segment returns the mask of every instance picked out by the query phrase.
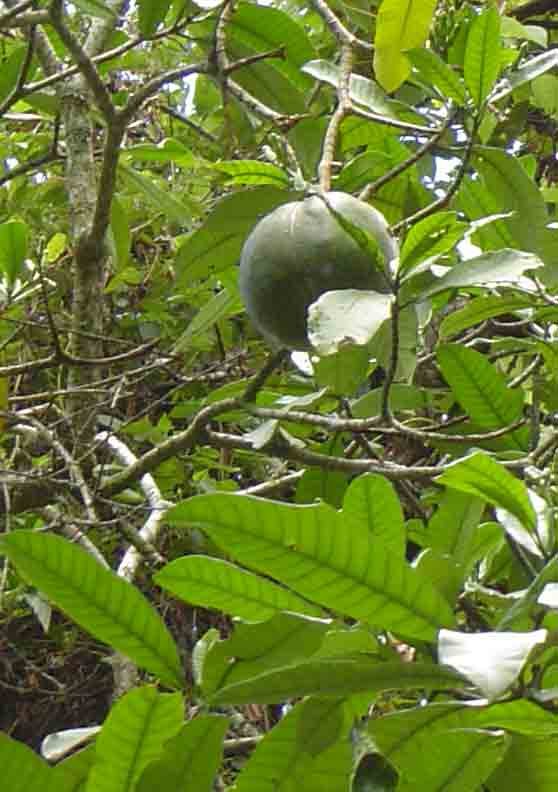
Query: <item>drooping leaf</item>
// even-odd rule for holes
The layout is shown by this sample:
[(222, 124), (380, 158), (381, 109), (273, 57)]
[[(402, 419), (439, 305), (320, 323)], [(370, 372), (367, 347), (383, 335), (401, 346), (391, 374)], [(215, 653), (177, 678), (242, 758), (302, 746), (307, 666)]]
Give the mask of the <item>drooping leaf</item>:
[(177, 734), (183, 722), (183, 701), (181, 693), (161, 694), (153, 687), (141, 687), (132, 690), (120, 699), (112, 708), (95, 743), (95, 763), (88, 778), (86, 792), (122, 792), (133, 789), (145, 768), (161, 754), (165, 743)]
[(10, 221), (0, 224), (0, 273), (4, 275), (10, 287), (13, 286), (21, 271), (27, 255), (28, 245), (28, 228), (25, 223), (18, 221)]
[(21, 530), (5, 535), (0, 539), (0, 550), (10, 558), (22, 575), (38, 588), (80, 625), (101, 640), (127, 655), (136, 663), (160, 677), (163, 682), (171, 687), (182, 687), (183, 675), (176, 645), (159, 616), (137, 588), (104, 568), (90, 555), (78, 546), (57, 536)]
[(537, 55), (524, 62), (517, 70), (508, 75), (500, 82), (495, 87), (494, 92), (490, 98), (493, 103), (509, 95), (515, 89), (535, 79), (558, 65), (558, 54), (554, 48), (550, 50)]
[[(373, 112), (389, 118), (398, 118), (398, 104), (389, 98), (383, 89), (374, 81), (357, 74), (352, 74), (350, 78), (349, 89), (351, 100)], [(337, 88), (341, 77), (341, 71), (339, 66), (326, 60), (313, 60), (303, 65), (303, 71), (318, 80)]]
[(390, 315), (393, 298), (389, 295), (381, 294), (377, 292), (348, 289), (325, 292), (318, 300), (310, 305), (308, 311), (308, 336), (312, 345), (319, 355), (324, 356), (332, 355), (340, 351), (344, 345), (364, 346), (371, 340)]
[(452, 464), (437, 478), (438, 482), (450, 487), (479, 497), (491, 504), (502, 507), (515, 516), (528, 529), (532, 531), (536, 528), (536, 515), (530, 502), (525, 484), (517, 478), (503, 466), (483, 452), (478, 451)]
[(532, 737), (514, 736), (512, 744), (503, 761), (495, 770), (489, 780), (490, 792), (522, 792), (527, 789), (537, 792), (552, 792), (558, 784), (558, 737)]
[(222, 289), (202, 306), (181, 336), (177, 339), (174, 351), (177, 355), (183, 352), (191, 345), (195, 344), (197, 338), (205, 335), (217, 322), (242, 310), (242, 304), (238, 295), (226, 289)]
[(451, 288), (492, 286), (503, 285), (512, 286), (516, 285), (519, 278), (526, 272), (537, 269), (543, 266), (543, 262), (534, 254), (512, 249), (505, 249), (487, 253), (471, 259), (457, 263), (444, 275), (424, 292), (423, 296), (431, 296)]
[(500, 28), (500, 15), (495, 6), (490, 6), (476, 17), (470, 27), (467, 42), (464, 65), (464, 78), (471, 96), (477, 107), (481, 106), (488, 96), (498, 76), (500, 69), (500, 53), (501, 49)]
[(187, 602), (210, 608), (216, 608), (247, 621), (259, 621), (268, 619), (280, 611), (290, 611), (318, 616), (322, 611), (286, 589), (285, 589), (260, 576), (254, 574), (221, 559), (192, 555), (172, 561), (155, 575), (154, 581), (161, 586)]
[(428, 34), (436, 6), (436, 0), (383, 0), (380, 6), (377, 19), (374, 46), (374, 68), (377, 81), (389, 92), (396, 90), (409, 76), (412, 67), (405, 51), (423, 46)]
[(311, 601), (352, 617), (410, 636), (431, 638), (438, 627), (453, 622), (453, 614), (437, 592), (401, 559), (386, 550), (369, 531), (355, 527), (350, 533), (343, 529), (343, 514), (324, 504), (297, 506), (245, 496), (223, 494), (193, 497), (169, 511), (169, 518), (177, 525), (198, 525), (228, 552), (242, 563), (277, 579)]

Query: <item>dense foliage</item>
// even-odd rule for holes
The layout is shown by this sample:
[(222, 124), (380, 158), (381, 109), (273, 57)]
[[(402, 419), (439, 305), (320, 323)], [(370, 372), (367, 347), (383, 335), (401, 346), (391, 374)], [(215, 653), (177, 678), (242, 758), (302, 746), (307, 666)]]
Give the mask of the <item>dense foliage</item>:
[[(558, 787), (558, 551), (556, 470), (558, 390), (558, 7), (553, 0), (496, 3), (467, 0), (274, 0), (265, 3), (210, 0), (4, 0), (0, 5), (0, 115), (2, 119), (0, 201), (1, 622), (3, 635), (37, 620), (69, 664), (68, 643), (79, 628), (94, 636), (114, 674), (113, 701), (102, 724), (85, 723), (78, 712), (58, 727), (91, 727), (46, 736), (41, 757), (16, 737), (20, 716), (0, 736), (1, 783), (8, 792), (43, 790), (99, 792), (234, 789), (243, 792), (377, 790), (550, 792)], [(388, 281), (387, 289), (328, 291), (308, 308), (309, 353), (271, 349), (246, 316), (238, 287), (238, 260), (248, 235), (264, 214), (317, 193), (333, 220)], [(0, 690), (25, 697), (32, 686), (52, 685), (51, 700), (67, 696), (56, 666), (32, 662), (24, 681), (11, 660), (12, 642), (0, 634)], [(400, 256), (386, 263), (372, 233), (326, 199), (331, 190), (349, 193), (384, 213)]]

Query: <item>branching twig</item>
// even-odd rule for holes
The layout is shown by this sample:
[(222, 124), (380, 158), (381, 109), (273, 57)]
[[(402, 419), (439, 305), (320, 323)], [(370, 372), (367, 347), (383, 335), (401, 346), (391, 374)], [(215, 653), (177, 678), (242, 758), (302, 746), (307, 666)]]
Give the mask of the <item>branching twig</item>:
[(337, 106), (330, 119), (324, 139), (321, 160), (318, 167), (319, 184), (323, 192), (329, 191), (331, 184), (331, 175), (332, 165), (335, 155), (335, 150), (342, 121), (351, 112), (350, 84), (353, 61), (353, 52), (350, 45), (346, 44), (342, 47), (340, 66), (340, 75), (337, 90)]
[(370, 51), (374, 50), (372, 44), (359, 38), (348, 30), (330, 8), (325, 0), (311, 0), (313, 7), (322, 18), (333, 34), (341, 44), (345, 44), (351, 47), (357, 46), (365, 50)]

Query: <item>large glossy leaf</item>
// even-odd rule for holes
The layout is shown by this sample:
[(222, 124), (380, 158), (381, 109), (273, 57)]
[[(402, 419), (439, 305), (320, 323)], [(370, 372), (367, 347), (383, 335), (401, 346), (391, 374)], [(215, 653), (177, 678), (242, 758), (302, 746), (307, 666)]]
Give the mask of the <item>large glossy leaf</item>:
[(523, 792), (527, 790), (531, 792), (554, 792), (558, 787), (558, 737), (530, 737), (514, 736), (512, 744), (502, 763), (488, 780), (487, 785), (490, 792)]
[(95, 745), (90, 745), (86, 748), (78, 751), (56, 765), (54, 769), (57, 784), (56, 789), (60, 789), (65, 791), (67, 786), (68, 792), (85, 792), (86, 785), (89, 773), (95, 761)]
[(176, 792), (211, 792), (214, 788), (214, 781), (222, 758), (224, 737), (229, 724), (227, 718), (216, 715), (200, 715), (182, 727), (180, 733), (166, 743), (162, 757), (148, 766), (137, 784), (137, 792), (153, 792), (158, 789)]
[(454, 703), (443, 705), (430, 705), (386, 716), (370, 722), (369, 729), (374, 741), (387, 759), (396, 766), (400, 773), (399, 790), (441, 790), (455, 792), (470, 792), (489, 776), (505, 754), (510, 742), (502, 732), (497, 733), (481, 730), (476, 723), (477, 713), (474, 708)]
[(148, 764), (159, 757), (166, 742), (177, 734), (183, 722), (183, 699), (181, 693), (161, 694), (153, 687), (135, 688), (123, 697), (113, 706), (97, 738), (95, 746), (96, 759), (87, 782), (86, 792), (132, 792), (141, 774)]
[(311, 656), (318, 651), (331, 625), (329, 621), (305, 618), (289, 613), (280, 613), (265, 623), (253, 624), (238, 624), (232, 636), (211, 646), (205, 657), (201, 671), (201, 686), (205, 696), (209, 697), (218, 689), (229, 685), (243, 683), (262, 674), (293, 664)]
[(268, 619), (280, 611), (289, 611), (318, 616), (322, 613), (320, 609), (289, 591), (268, 580), (221, 559), (192, 555), (172, 561), (153, 577), (156, 583), (187, 602), (210, 608), (216, 608), (247, 621), (260, 621)]
[(350, 344), (364, 346), (371, 340), (391, 314), (392, 296), (376, 292), (350, 289), (325, 292), (308, 308), (308, 337), (317, 353), (322, 356), (332, 355), (342, 351), (343, 346)]
[(528, 59), (514, 72), (508, 75), (496, 85), (494, 92), (490, 98), (492, 102), (498, 101), (510, 94), (513, 90), (526, 83), (531, 81), (550, 70), (558, 66), (558, 52), (554, 48)]
[(309, 792), (337, 792), (348, 788), (350, 774), (352, 767), (352, 750), (348, 735), (349, 725), (344, 723), (343, 703), (335, 700), (326, 702), (309, 700), (298, 704), (269, 732), (258, 746), (239, 775), (236, 785), (237, 792), (295, 792), (302, 789)]
[(287, 699), (310, 695), (325, 697), (345, 697), (359, 693), (373, 694), (389, 690), (430, 689), (445, 689), (464, 686), (464, 678), (456, 671), (447, 667), (428, 664), (393, 662), (374, 662), (372, 658), (362, 659), (336, 657), (323, 660), (311, 660), (273, 671), (236, 683), (223, 686), (211, 697), (210, 702), (216, 704), (238, 705), (252, 702), (263, 703), (277, 703)]
[(357, 526), (357, 530), (367, 530), (385, 547), (402, 558), (404, 558), (406, 539), (403, 513), (399, 499), (393, 486), (389, 480), (382, 476), (373, 474), (364, 474), (353, 480), (346, 492), (343, 504), (346, 525), (350, 530), (353, 526)]
[(502, 285), (513, 286), (517, 284), (519, 278), (526, 272), (537, 269), (543, 266), (543, 262), (534, 254), (512, 249), (503, 249), (481, 255), (474, 258), (457, 263), (422, 294), (423, 297), (431, 296), (451, 288), (493, 286)]
[(198, 524), (218, 543), (242, 563), (274, 577), (307, 598), (341, 613), (405, 635), (431, 639), (439, 627), (453, 623), (453, 614), (435, 589), (396, 555), (388, 552), (370, 532), (354, 525), (351, 531), (346, 530), (343, 515), (325, 504), (297, 506), (263, 500), (248, 496), (217, 494), (196, 497), (184, 502), (168, 513), (171, 521), (184, 525)]
[[(520, 420), (523, 412), (524, 394), (520, 389), (513, 390), (508, 387), (505, 379), (487, 359), (484, 355), (470, 348), (457, 344), (446, 344), (437, 350), (437, 360), (445, 380), (450, 386), (455, 397), (475, 424), (483, 430), (489, 431), (508, 426)], [(506, 435), (505, 439), (510, 448), (525, 450), (529, 441), (529, 432), (525, 426)]]
[(409, 76), (411, 69), (410, 61), (406, 54), (407, 50), (423, 46), (428, 34), (436, 6), (436, 0), (383, 0), (378, 13), (374, 46), (374, 67), (377, 80), (389, 92), (396, 90)]
[(166, 216), (181, 225), (186, 226), (190, 224), (192, 217), (199, 214), (199, 209), (195, 202), (183, 194), (179, 199), (173, 196), (168, 189), (159, 186), (153, 177), (150, 178), (122, 162), (118, 167), (125, 177), (146, 199), (157, 211), (164, 212)]
[(174, 349), (174, 354), (180, 354), (192, 346), (202, 337), (218, 322), (242, 310), (242, 304), (239, 296), (235, 292), (223, 289), (205, 302), (184, 331), (177, 340)]
[(515, 516), (528, 530), (534, 530), (536, 526), (536, 514), (530, 502), (526, 485), (496, 461), (483, 452), (476, 452), (449, 466), (443, 474), (437, 478), (438, 482), (463, 492), (471, 494), (481, 498), (487, 502), (503, 508)]
[(176, 265), (182, 280), (189, 282), (200, 279), (219, 272), (236, 263), (239, 259), (242, 247), (248, 233), (260, 218), (278, 206), (291, 200), (296, 200), (297, 195), (269, 187), (261, 187), (255, 189), (234, 193), (221, 200), (202, 225), (192, 235), (188, 237), (178, 250)]
[(500, 211), (511, 212), (511, 216), (504, 221), (516, 241), (517, 247), (535, 253), (545, 260), (550, 233), (546, 227), (549, 221), (548, 215), (543, 197), (536, 184), (531, 179), (517, 158), (500, 149), (484, 147), (477, 150), (474, 160), (477, 168), (483, 177), (486, 187), (496, 199)]
[(0, 731), (0, 764), (3, 789), (10, 792), (51, 792), (70, 792), (71, 788), (69, 780), (58, 775), (28, 747), (22, 743), (12, 739), (6, 734)]
[(58, 536), (18, 530), (0, 538), (0, 550), (10, 558), (22, 575), (45, 594), (81, 626), (103, 641), (130, 657), (134, 662), (159, 676), (164, 683), (172, 687), (182, 687), (183, 675), (176, 645), (158, 614), (135, 587), (104, 568), (90, 555), (79, 547)]
[[(351, 99), (356, 103), (375, 113), (391, 118), (397, 118), (400, 105), (389, 98), (385, 92), (376, 82), (357, 74), (351, 74), (349, 89)], [(341, 78), (341, 70), (339, 66), (326, 60), (317, 59), (304, 64), (303, 71), (317, 79), (328, 84), (337, 89)]]
[(501, 47), (500, 32), (500, 16), (496, 8), (491, 6), (476, 17), (470, 27), (465, 54), (464, 69), (465, 82), (476, 105), (480, 107), (488, 96), (498, 76), (500, 69), (500, 51)]
[(534, 306), (536, 298), (511, 294), (501, 294), (497, 296), (483, 296), (473, 299), (462, 308), (445, 317), (440, 327), (440, 334), (442, 338), (459, 333), (468, 328), (485, 321), (490, 318), (501, 315), (518, 311)]
[(284, 11), (268, 6), (258, 6), (242, 2), (235, 11), (228, 26), (227, 44), (230, 59), (236, 59), (281, 48), (285, 57), (264, 60), (235, 71), (234, 77), (242, 86), (259, 99), (277, 110), (287, 113), (304, 112), (304, 92), (310, 89), (312, 82), (301, 70), (302, 64), (314, 57), (314, 50), (302, 27)]
[(2, 68), (0, 72), (0, 102), (4, 101), (16, 87), (21, 70), (26, 58), (28, 48), (26, 43), (13, 48), (7, 57), (2, 60)]

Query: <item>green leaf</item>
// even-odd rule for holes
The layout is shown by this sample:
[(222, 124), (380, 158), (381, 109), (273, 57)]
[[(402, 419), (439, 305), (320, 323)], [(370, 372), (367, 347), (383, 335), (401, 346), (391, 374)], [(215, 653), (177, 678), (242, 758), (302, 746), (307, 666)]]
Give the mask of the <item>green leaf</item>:
[(162, 212), (170, 219), (181, 225), (187, 225), (191, 220), (193, 215), (199, 214), (197, 205), (192, 200), (183, 198), (179, 200), (171, 196), (169, 190), (160, 188), (152, 179), (148, 178), (138, 171), (120, 161), (119, 169), (134, 186), (158, 212)]
[(538, 254), (545, 261), (549, 232), (546, 227), (549, 221), (548, 213), (542, 194), (516, 157), (502, 150), (486, 147), (475, 150), (474, 162), (479, 172), (483, 177), (486, 187), (496, 199), (500, 211), (513, 212), (511, 216), (504, 221), (512, 234), (519, 248)]
[(75, 6), (85, 13), (93, 17), (101, 18), (113, 23), (117, 22), (118, 16), (114, 10), (101, 0), (74, 0)]
[(138, 0), (139, 24), (141, 35), (147, 38), (154, 34), (159, 24), (163, 22), (170, 7), (172, 0)]
[(150, 144), (141, 144), (126, 149), (126, 154), (134, 160), (152, 162), (174, 162), (181, 167), (192, 168), (199, 164), (203, 164), (203, 160), (198, 159), (189, 148), (179, 141), (172, 138), (167, 138), (156, 145)]
[(422, 81), (427, 85), (433, 85), (443, 97), (453, 100), (457, 105), (462, 106), (466, 104), (467, 96), (464, 82), (459, 76), (437, 53), (430, 49), (423, 48), (409, 50), (405, 53), (417, 70)]
[(215, 693), (211, 700), (212, 704), (239, 705), (255, 702), (263, 704), (281, 702), (287, 699), (311, 695), (323, 697), (345, 697), (359, 693), (373, 694), (389, 690), (428, 689), (445, 689), (463, 686), (464, 679), (457, 672), (446, 667), (429, 664), (392, 662), (373, 663), (370, 659), (363, 660), (350, 658), (328, 658), (324, 660), (312, 660), (269, 672), (238, 683), (224, 686)]
[(490, 792), (523, 792), (527, 790), (534, 792), (553, 792), (558, 786), (558, 737), (528, 737), (514, 736), (512, 744), (503, 761), (491, 776), (489, 780)]
[(220, 292), (203, 304), (186, 329), (177, 340), (174, 349), (174, 354), (181, 354), (201, 336), (205, 335), (217, 322), (242, 310), (242, 304), (238, 295), (223, 288)]
[(54, 773), (56, 777), (56, 789), (66, 790), (67, 787), (68, 792), (84, 792), (88, 776), (95, 761), (95, 745), (92, 744), (70, 756), (57, 764), (54, 768)]
[(501, 45), (500, 32), (500, 16), (498, 11), (494, 6), (490, 6), (477, 16), (472, 23), (469, 32), (465, 54), (464, 69), (464, 77), (471, 96), (477, 107), (482, 105), (488, 96), (499, 74)]
[(142, 773), (150, 762), (158, 759), (166, 742), (177, 734), (184, 720), (184, 705), (181, 693), (161, 694), (153, 687), (141, 687), (130, 691), (113, 706), (97, 738), (95, 745), (96, 760), (87, 781), (86, 792), (131, 792)]
[(21, 271), (27, 255), (28, 245), (28, 229), (26, 224), (18, 221), (9, 221), (0, 225), (0, 271), (5, 277), (10, 287), (13, 286)]
[(495, 316), (516, 312), (527, 308), (534, 307), (534, 299), (511, 294), (501, 294), (497, 296), (483, 296), (473, 299), (462, 308), (450, 314), (444, 318), (440, 327), (440, 337), (445, 338), (458, 333)]
[(231, 194), (220, 201), (213, 211), (200, 227), (186, 239), (177, 252), (176, 265), (182, 280), (191, 282), (219, 272), (234, 264), (238, 261), (244, 241), (248, 233), (260, 218), (281, 204), (296, 199), (297, 195), (270, 187), (261, 187)]
[(369, 727), (372, 738), (384, 755), (400, 772), (399, 790), (443, 790), (447, 792), (470, 792), (489, 777), (508, 749), (510, 741), (503, 733), (494, 733), (475, 728), (476, 713), (472, 707), (452, 703), (440, 705), (428, 705), (372, 720)]
[(378, 12), (374, 45), (374, 69), (377, 80), (387, 92), (391, 92), (397, 89), (409, 76), (412, 67), (406, 52), (411, 49), (421, 47), (427, 38), (436, 5), (436, 0), (383, 0)]
[(322, 611), (289, 591), (264, 578), (247, 571), (221, 559), (193, 555), (178, 559), (168, 564), (153, 577), (156, 583), (185, 601), (204, 607), (215, 608), (247, 621), (259, 621), (268, 619), (280, 611), (289, 611), (317, 616), (321, 615)]
[(12, 92), (16, 88), (21, 71), (26, 58), (28, 48), (27, 44), (22, 44), (13, 48), (7, 57), (2, 59), (0, 73), (0, 103), (7, 99)]
[[(446, 344), (437, 350), (437, 359), (444, 378), (450, 386), (455, 397), (476, 425), (483, 430), (489, 431), (505, 427), (518, 421), (523, 415), (524, 394), (521, 389), (512, 390), (508, 386), (506, 380), (488, 360), (484, 355), (472, 349), (456, 344)], [(511, 432), (505, 436), (506, 444), (513, 448), (525, 450), (529, 442), (528, 430), (523, 427)]]
[(501, 465), (486, 454), (479, 451), (449, 466), (444, 473), (435, 479), (441, 484), (476, 496), (493, 505), (502, 507), (515, 516), (529, 531), (534, 531), (536, 526), (536, 514), (530, 502), (525, 484), (510, 473)]
[(344, 614), (401, 634), (430, 640), (439, 627), (453, 623), (453, 614), (445, 602), (432, 586), (399, 558), (385, 549), (368, 530), (355, 528), (350, 533), (345, 530), (343, 512), (337, 512), (325, 504), (298, 506), (264, 500), (249, 496), (215, 494), (195, 497), (180, 504), (169, 512), (168, 516), (175, 524), (200, 526), (218, 544), (242, 563), (275, 578), (310, 600)]
[(290, 613), (279, 613), (267, 622), (255, 624), (238, 624), (232, 636), (211, 646), (204, 659), (201, 675), (201, 686), (204, 694), (208, 699), (220, 688), (234, 684), (241, 684), (261, 675), (306, 659), (318, 651), (331, 625), (331, 621), (314, 619)]
[(392, 483), (383, 476), (368, 473), (360, 476), (353, 480), (346, 492), (343, 503), (346, 525), (351, 530), (363, 531), (367, 530), (387, 549), (402, 558), (404, 557), (406, 541), (403, 513), (399, 499)]
[[(323, 702), (310, 700), (299, 703), (267, 734), (247, 761), (238, 778), (235, 787), (238, 792), (294, 792), (298, 789), (307, 792), (338, 792), (349, 788), (349, 778), (352, 767), (352, 748), (348, 737), (349, 725), (345, 724), (344, 735), (339, 727), (343, 725), (344, 715), (342, 702), (335, 701)], [(314, 756), (306, 747), (319, 746), (325, 734), (329, 734), (328, 743), (337, 732), (338, 736), (329, 750), (320, 751)], [(301, 740), (301, 729), (306, 740)]]
[(370, 366), (369, 360), (370, 356), (366, 346), (359, 346), (355, 344), (343, 344), (338, 352), (331, 355), (322, 355), (314, 365), (314, 374), (317, 384), (321, 387), (327, 387), (332, 394), (347, 396), (354, 395), (366, 380)]
[[(349, 86), (349, 92), (351, 100), (373, 112), (389, 118), (397, 118), (401, 104), (390, 99), (382, 88), (374, 81), (357, 74), (351, 74)], [(318, 59), (309, 62), (304, 65), (302, 70), (316, 79), (326, 83), (337, 89), (341, 78), (341, 70), (338, 65), (322, 59)]]
[(412, 227), (406, 237), (401, 251), (400, 264), (401, 272), (405, 272), (415, 265), (431, 257), (440, 255), (453, 249), (458, 241), (463, 237), (466, 225), (457, 221), (455, 212), (440, 212), (424, 219)]
[(0, 539), (0, 550), (10, 558), (23, 576), (38, 588), (80, 625), (101, 640), (130, 657), (134, 662), (159, 676), (164, 683), (172, 687), (182, 687), (183, 674), (176, 646), (161, 619), (137, 588), (104, 568), (84, 550), (61, 537), (21, 530), (5, 535)]
[(282, 169), (273, 164), (257, 161), (259, 160), (234, 160), (213, 163), (211, 167), (216, 170), (226, 174), (231, 177), (224, 182), (228, 185), (262, 185), (267, 184), (276, 186), (280, 188), (288, 187), (289, 181), (288, 174)]
[(422, 293), (423, 297), (432, 296), (451, 288), (482, 287), (504, 285), (512, 287), (517, 284), (519, 278), (528, 271), (537, 269), (543, 266), (543, 262), (534, 254), (518, 250), (504, 249), (486, 253), (477, 257), (456, 264), (432, 286)]
[(550, 70), (558, 66), (558, 52), (554, 48), (526, 60), (516, 71), (507, 76), (497, 85), (490, 101), (495, 102), (507, 96), (514, 90), (522, 85), (531, 81)]
[(223, 747), (223, 740), (229, 724), (227, 718), (219, 715), (199, 715), (183, 726), (178, 735), (167, 742), (161, 757), (146, 768), (137, 785), (137, 792), (152, 792), (158, 789), (176, 792), (211, 792), (214, 788), (213, 784), (222, 759)]
[(484, 509), (484, 504), (482, 500), (449, 488), (443, 493), (438, 507), (428, 523), (426, 534), (426, 543), (438, 553), (450, 556), (459, 564), (465, 564), (470, 556), (470, 548)]
[[(350, 289), (342, 289), (323, 293), (308, 309), (308, 338), (319, 356), (333, 356), (351, 345), (364, 348), (378, 332), (383, 324), (390, 318), (393, 301), (393, 296), (373, 291)], [(359, 355), (355, 353), (356, 363)]]
[(2, 784), (6, 792), (40, 792), (71, 792), (68, 780), (59, 776), (41, 759), (29, 748), (24, 744), (12, 739), (0, 731), (0, 764), (2, 775)]

